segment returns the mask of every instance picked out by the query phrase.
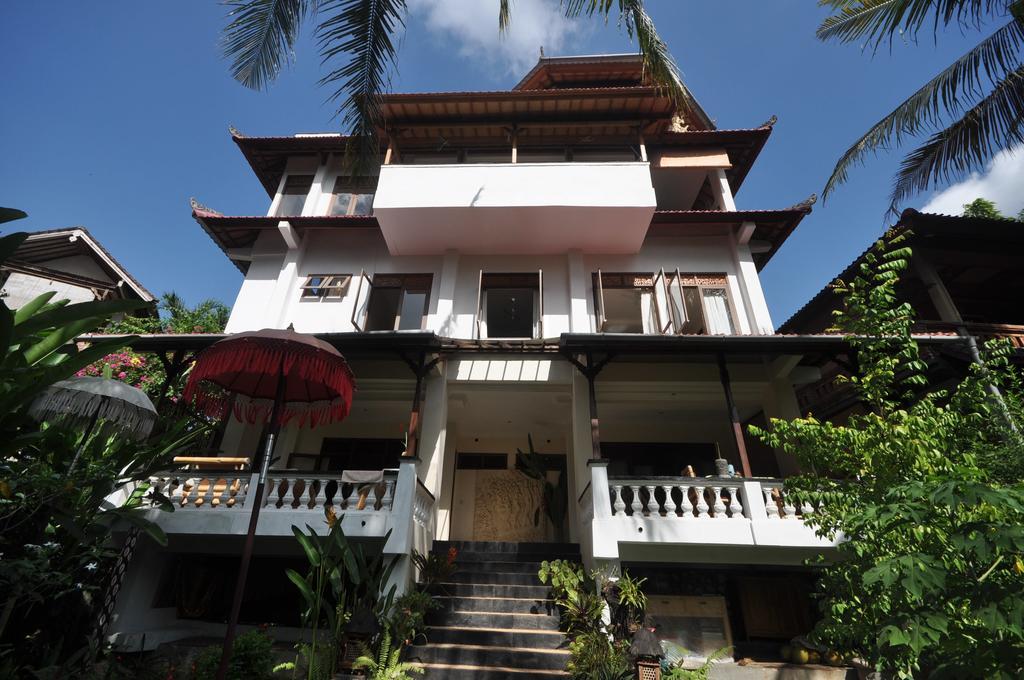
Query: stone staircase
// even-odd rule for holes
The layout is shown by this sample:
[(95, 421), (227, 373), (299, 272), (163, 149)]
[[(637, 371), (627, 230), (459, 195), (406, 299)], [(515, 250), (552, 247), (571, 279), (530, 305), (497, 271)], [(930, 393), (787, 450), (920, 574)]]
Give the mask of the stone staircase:
[(559, 614), (554, 604), (547, 598), (550, 589), (539, 582), (537, 572), (541, 561), (555, 559), (580, 560), (578, 545), (571, 544), (475, 542), (437, 542), (432, 546), (435, 553), (446, 555), (453, 546), (459, 551), (457, 561), (458, 570), (448, 583), (439, 584), (430, 591), (443, 608), (428, 615), (425, 642), (408, 648), (405, 658), (425, 668), (423, 678), (453, 680), (536, 680), (569, 677), (565, 670), (568, 654), (565, 636), (558, 630)]

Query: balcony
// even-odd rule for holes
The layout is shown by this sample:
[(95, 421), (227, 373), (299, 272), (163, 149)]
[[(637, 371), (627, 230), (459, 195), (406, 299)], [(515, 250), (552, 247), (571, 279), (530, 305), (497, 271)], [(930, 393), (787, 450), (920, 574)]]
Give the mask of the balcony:
[(572, 162), (568, 163), (491, 163), (382, 166), (373, 211), (392, 255), (435, 255), (453, 249), (469, 254), (553, 254), (575, 249), (597, 254), (634, 254), (640, 249), (657, 204), (648, 162)]
[[(342, 483), (340, 473), (321, 473), (272, 471), (268, 478), (256, 533), (260, 536), (292, 536), (292, 525), (323, 527), (328, 509), (342, 520), (342, 526), (347, 536), (370, 538), (384, 537), (395, 525), (397, 470), (387, 470), (380, 484), (366, 485)], [(152, 476), (150, 487), (167, 497), (174, 508), (173, 512), (154, 509), (147, 518), (157, 523), (167, 534), (188, 534), (244, 535), (247, 531), (251, 509), (251, 492), (255, 491), (258, 476), (247, 471), (175, 471)], [(421, 505), (427, 501), (425, 490), (418, 488), (417, 503)]]
[(591, 483), (579, 500), (584, 545), (590, 544), (592, 556), (601, 559), (615, 559), (651, 554), (645, 550), (685, 547), (688, 560), (695, 561), (741, 560), (751, 563), (768, 562), (797, 564), (807, 557), (834, 549), (838, 542), (819, 537), (802, 519), (815, 510), (810, 506), (797, 507), (783, 494), (783, 480), (772, 479), (657, 477), (607, 477), (607, 468), (594, 466)]

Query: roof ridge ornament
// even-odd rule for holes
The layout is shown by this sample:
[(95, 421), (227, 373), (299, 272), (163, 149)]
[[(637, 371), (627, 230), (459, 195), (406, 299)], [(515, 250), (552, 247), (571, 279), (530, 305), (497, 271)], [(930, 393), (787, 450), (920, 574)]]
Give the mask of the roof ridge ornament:
[(803, 201), (792, 206), (789, 210), (797, 210), (810, 213), (814, 204), (816, 204), (818, 197), (816, 193), (812, 193), (808, 198)]
[(772, 128), (778, 122), (778, 118), (774, 113), (770, 118), (759, 126), (759, 128)]
[(238, 139), (243, 138), (246, 136), (233, 126), (234, 125), (229, 124), (228, 128), (230, 133), (233, 138)]
[(202, 212), (214, 215), (221, 216), (221, 213), (206, 206), (198, 201), (195, 197), (190, 197), (190, 204), (191, 208), (194, 213)]

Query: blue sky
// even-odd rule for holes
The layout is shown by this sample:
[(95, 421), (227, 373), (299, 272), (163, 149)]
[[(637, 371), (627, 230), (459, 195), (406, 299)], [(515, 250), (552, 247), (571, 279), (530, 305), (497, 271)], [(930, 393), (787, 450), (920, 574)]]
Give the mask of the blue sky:
[[(90, 2), (60, 0), (51, 3), (7, 2), (0, 11), (0, 150), (0, 205), (23, 208), (31, 216), (16, 225), (29, 230), (84, 224), (153, 293), (174, 290), (192, 302), (211, 296), (232, 304), (242, 277), (190, 217), (190, 195), (226, 214), (264, 214), (269, 200), (229, 136), (229, 124), (250, 135), (339, 130), (324, 90), (317, 87), (320, 64), (309, 36), (297, 46), (297, 60), (267, 92), (250, 92), (233, 81), (217, 46), (225, 9), (213, 0), (156, 3), (133, 0)], [(825, 13), (809, 1), (691, 0), (648, 0), (649, 9), (684, 72), (684, 79), (720, 128), (752, 127), (777, 114), (775, 132), (736, 199), (740, 208), (784, 208), (820, 191), (837, 157), (851, 141), (978, 38), (950, 31), (937, 46), (929, 36), (916, 45), (899, 43), (872, 56), (855, 47), (819, 43), (813, 32)], [(496, 31), (496, 0), (409, 0), (413, 12), (401, 42), (400, 65), (392, 86), (397, 91), (500, 89), (513, 85), (544, 43), (547, 55), (634, 51), (615, 23), (559, 21), (549, 15), (548, 0), (516, 0), (515, 33), (500, 42)], [(781, 323), (884, 231), (889, 184), (899, 156), (881, 157), (853, 174), (851, 181), (806, 219), (762, 274), (774, 321)], [(1024, 192), (992, 189), (1005, 212), (1018, 212)], [(1023, 185), (1016, 165), (1001, 170), (1002, 184)], [(989, 192), (984, 173), (959, 193)], [(932, 205), (959, 205), (955, 190)], [(919, 208), (934, 197), (926, 194), (910, 204)]]

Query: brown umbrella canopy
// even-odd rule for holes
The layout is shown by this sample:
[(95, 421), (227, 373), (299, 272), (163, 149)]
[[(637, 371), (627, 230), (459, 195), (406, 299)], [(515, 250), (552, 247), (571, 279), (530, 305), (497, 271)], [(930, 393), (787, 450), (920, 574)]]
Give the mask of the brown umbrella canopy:
[[(275, 397), (282, 396), (276, 425), (282, 426), (295, 422), (300, 426), (314, 426), (343, 420), (348, 414), (355, 389), (353, 374), (344, 358), (333, 346), (315, 337), (290, 330), (266, 329), (258, 331), (237, 333), (216, 343), (201, 353), (191, 371), (183, 398), (211, 417), (223, 418), (229, 408), (240, 421), (251, 423), (266, 423), (271, 418)], [(234, 399), (232, 395), (243, 396), (244, 400)], [(279, 394), (279, 381), (284, 381)]]

